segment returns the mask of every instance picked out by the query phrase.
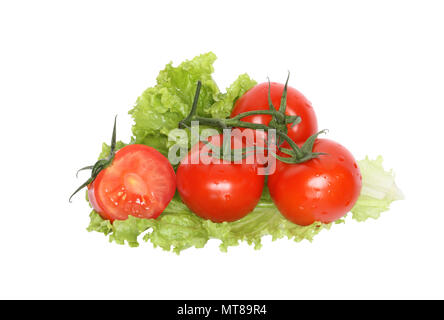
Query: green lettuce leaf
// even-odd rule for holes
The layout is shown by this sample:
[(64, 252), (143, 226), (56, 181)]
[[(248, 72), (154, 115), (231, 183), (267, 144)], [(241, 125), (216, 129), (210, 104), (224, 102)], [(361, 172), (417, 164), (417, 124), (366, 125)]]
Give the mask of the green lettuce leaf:
[[(98, 158), (99, 159), (104, 159), (108, 157), (110, 153), (111, 148), (109, 147), (111, 146), (106, 143), (103, 143), (102, 146), (102, 150)], [(117, 141), (116, 144), (115, 149), (116, 151), (122, 148), (127, 145), (127, 144), (121, 141)]]
[(112, 223), (113, 231), (109, 239), (111, 242), (114, 241), (117, 243), (122, 245), (126, 243), (131, 247), (137, 247), (139, 244), (137, 240), (139, 235), (150, 227), (157, 221), (153, 219), (142, 219), (130, 216), (125, 220), (117, 220)]
[[(273, 241), (284, 237), (298, 242), (304, 240), (312, 241), (315, 236), (324, 229), (330, 229), (333, 224), (323, 224), (316, 222), (308, 226), (301, 226), (291, 223), (282, 216), (271, 201), (267, 188), (265, 188), (261, 199), (254, 211), (238, 221), (233, 222), (215, 223), (201, 218), (192, 213), (180, 199), (177, 194), (173, 199), (163, 213), (156, 219), (142, 219), (130, 216), (126, 221), (116, 221), (112, 224), (108, 221), (102, 219), (94, 210), (90, 215), (90, 225), (86, 230), (100, 232), (109, 236), (109, 240), (121, 244), (127, 243), (131, 247), (138, 246), (141, 239), (151, 242), (154, 247), (159, 247), (168, 251), (172, 250), (177, 253), (191, 247), (202, 248), (211, 239), (218, 239), (220, 243), (220, 249), (225, 252), (229, 246), (236, 246), (243, 240), (256, 249), (261, 249), (261, 240), (263, 236), (271, 236)], [(367, 159), (358, 162), (363, 176), (363, 187), (361, 195), (352, 211), (353, 219), (363, 221), (370, 217), (375, 218), (379, 217), (380, 213), (388, 209), (391, 202), (402, 198), (401, 194), (394, 182), (393, 173), (384, 170), (382, 166), (382, 158), (378, 157), (375, 161)], [(345, 219), (339, 219), (334, 224), (343, 223)]]
[[(288, 221), (279, 212), (271, 200), (266, 187), (264, 193), (258, 205), (250, 214), (235, 222), (214, 223), (197, 216), (189, 210), (176, 194), (162, 214), (156, 219), (142, 219), (131, 216), (126, 220), (112, 223), (104, 219), (95, 211), (91, 212), (88, 230), (102, 233), (108, 236), (110, 241), (136, 247), (141, 239), (151, 242), (153, 246), (178, 253), (190, 247), (202, 248), (211, 239), (219, 239), (221, 251), (227, 251), (228, 247), (235, 246), (244, 241), (259, 250), (263, 236), (271, 236), (272, 240), (286, 237), (295, 241), (312, 240), (320, 231), (331, 228), (332, 224), (324, 224), (316, 222), (309, 226), (299, 226)], [(193, 101), (197, 80), (203, 81), (197, 112), (200, 116), (224, 118), (229, 116), (236, 100), (257, 83), (246, 74), (242, 74), (227, 88), (226, 93), (221, 93), (211, 76), (216, 56), (211, 52), (194, 58), (175, 67), (170, 63), (158, 75), (156, 85), (144, 91), (130, 112), (134, 120), (132, 143), (139, 143), (152, 146), (165, 155), (174, 142), (168, 142), (168, 135), (189, 112)], [(358, 163), (364, 180), (360, 197), (352, 210), (353, 219), (363, 221), (369, 218), (378, 218), (382, 211), (386, 211), (394, 200), (402, 199), (402, 194), (395, 184), (393, 173), (382, 169), (382, 156), (373, 161), (367, 158)], [(103, 143), (100, 158), (108, 156), (110, 149), (109, 145)], [(117, 150), (126, 145), (120, 140), (117, 144)], [(334, 223), (344, 223), (343, 218)]]
[(145, 234), (143, 239), (146, 241), (151, 241), (156, 248), (158, 246), (167, 251), (172, 250), (177, 253), (190, 247), (203, 248), (209, 239), (208, 231), (203, 226), (204, 219), (201, 218), (192, 213), (182, 202), (177, 195), (170, 203), (164, 212), (156, 219), (156, 223), (154, 224), (150, 233)]
[(202, 82), (197, 111), (199, 116), (225, 118), (229, 116), (235, 101), (257, 83), (246, 74), (242, 74), (231, 84), (226, 93), (221, 93), (212, 77), (214, 63), (216, 56), (210, 52), (186, 61), (174, 68), (170, 62), (159, 74), (157, 78), (157, 83), (154, 87), (146, 89), (137, 100), (133, 109), (129, 111), (135, 122), (132, 128), (135, 143), (145, 144), (155, 148), (167, 156), (169, 147), (175, 143), (168, 143), (168, 135), (170, 131), (178, 127), (178, 123), (188, 115), (193, 101), (198, 80)]
[(108, 220), (104, 220), (98, 213), (93, 210), (90, 214), (90, 223), (88, 227), (87, 226), (87, 231), (91, 232), (94, 231), (102, 233), (106, 235), (107, 235), (113, 232), (113, 227), (110, 221)]
[(247, 91), (257, 84), (257, 82), (249, 77), (248, 74), (242, 74), (227, 88), (227, 92), (219, 94), (216, 98), (216, 102), (207, 109), (207, 112), (214, 118), (226, 118), (230, 116), (234, 104), (238, 98), (239, 98)]
[(166, 156), (168, 152), (167, 143), (168, 132), (178, 127), (178, 123), (188, 115), (194, 98), (197, 82), (200, 80), (202, 84), (197, 110), (197, 114), (203, 116), (210, 116), (208, 109), (216, 100), (219, 94), (219, 90), (211, 75), (214, 71), (213, 66), (216, 56), (210, 52), (196, 57), (192, 60), (188, 60), (175, 67), (170, 63), (166, 65), (165, 69), (160, 72), (157, 78), (157, 84), (153, 87), (146, 89), (137, 100), (133, 109), (129, 111), (135, 122), (132, 128), (136, 143), (140, 143), (152, 146), (161, 152)]
[(216, 223), (201, 218), (192, 213), (180, 199), (177, 194), (173, 199), (163, 213), (156, 219), (143, 219), (130, 216), (127, 220), (116, 221), (112, 224), (102, 218), (94, 211), (90, 214), (91, 222), (87, 230), (100, 232), (106, 235), (110, 234), (110, 240), (120, 244), (126, 243), (132, 247), (139, 246), (138, 237), (149, 229), (147, 233), (143, 236), (143, 240), (152, 242), (154, 248), (158, 246), (167, 251), (173, 250), (176, 254), (190, 247), (202, 248), (211, 239), (220, 239), (220, 250), (227, 251), (228, 246), (237, 246), (240, 241), (245, 241), (257, 249), (261, 249), (261, 240), (263, 236), (270, 235), (273, 240), (285, 237), (298, 242), (305, 239), (312, 242), (314, 236), (324, 229), (329, 229), (332, 224), (315, 223), (309, 226), (299, 226), (290, 222), (280, 215), (273, 203), (269, 200), (268, 190), (264, 190), (264, 195), (260, 203), (253, 212), (238, 221), (232, 222)]
[(403, 195), (399, 188), (396, 186), (393, 171), (385, 171), (382, 165), (383, 159), (380, 155), (376, 160), (371, 160), (367, 157), (363, 160), (358, 162), (363, 179), (361, 194), (357, 202), (351, 211), (353, 219), (360, 221), (364, 221), (369, 218), (378, 219), (381, 213), (388, 210), (390, 205), (393, 201), (403, 199)]

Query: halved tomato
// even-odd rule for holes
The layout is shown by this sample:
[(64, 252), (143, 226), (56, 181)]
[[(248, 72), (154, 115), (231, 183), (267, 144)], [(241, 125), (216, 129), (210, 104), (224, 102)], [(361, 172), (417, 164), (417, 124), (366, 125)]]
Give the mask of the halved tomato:
[(176, 179), (174, 170), (166, 157), (152, 147), (138, 144), (126, 146), (118, 151), (115, 156), (111, 165), (100, 172), (96, 178), (88, 187), (88, 194), (90, 202), (93, 207), (103, 218), (111, 221), (118, 220), (125, 220), (130, 215), (141, 218), (156, 218), (161, 214), (171, 200), (174, 195), (176, 186)]

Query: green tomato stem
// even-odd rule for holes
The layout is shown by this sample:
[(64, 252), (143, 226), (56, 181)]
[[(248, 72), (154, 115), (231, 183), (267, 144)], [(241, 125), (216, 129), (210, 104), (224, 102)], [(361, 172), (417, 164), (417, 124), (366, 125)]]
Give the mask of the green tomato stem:
[[(301, 118), (297, 115), (290, 116), (285, 114), (286, 108), (287, 86), (288, 84), (289, 74), (284, 87), (284, 91), (282, 95), (280, 108), (277, 111), (271, 101), (270, 86), (268, 92), (269, 110), (257, 110), (244, 112), (232, 118), (225, 119), (202, 117), (196, 115), (199, 96), (202, 82), (198, 81), (195, 95), (192, 107), (187, 117), (179, 122), (179, 128), (189, 128), (192, 121), (196, 121), (200, 124), (221, 129), (234, 128), (243, 128), (268, 131), (272, 129), (276, 130), (277, 140), (277, 147), (281, 150), (281, 144), (285, 141), (289, 144), (291, 151), (284, 152), (291, 155), (287, 159), (277, 155), (274, 156), (280, 160), (284, 160), (289, 163), (299, 163), (304, 162), (316, 157), (321, 154), (311, 152), (314, 141), (322, 131), (310, 137), (301, 149), (287, 134), (287, 125), (291, 123), (291, 127), (301, 122)], [(246, 117), (255, 115), (270, 115), (272, 118), (268, 125), (247, 122), (240, 120)]]

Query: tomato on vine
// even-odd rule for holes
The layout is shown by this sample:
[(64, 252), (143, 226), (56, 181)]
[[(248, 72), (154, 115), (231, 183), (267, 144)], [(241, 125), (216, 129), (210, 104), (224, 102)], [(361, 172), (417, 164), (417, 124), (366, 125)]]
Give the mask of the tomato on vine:
[(290, 164), (277, 159), (276, 170), (268, 179), (268, 187), (273, 201), (282, 215), (292, 222), (299, 225), (309, 225), (316, 221), (327, 223), (333, 222), (347, 214), (357, 201), (361, 190), (362, 178), (359, 168), (352, 154), (343, 146), (333, 141), (326, 139), (317, 139), (313, 146), (313, 152), (321, 154), (317, 157), (299, 164)]
[[(238, 162), (225, 160), (211, 155), (208, 144), (201, 142), (194, 146), (188, 154), (181, 162), (177, 170), (177, 189), (182, 200), (188, 207), (192, 211), (199, 216), (214, 222), (234, 221), (243, 217), (253, 210), (259, 201), (261, 196), (264, 185), (265, 176), (256, 174), (258, 167), (251, 155)], [(208, 142), (216, 147), (221, 147), (223, 135), (210, 136)], [(246, 148), (251, 147), (244, 141), (238, 141), (241, 146)], [(233, 151), (237, 137), (233, 136), (231, 146)]]
[[(262, 83), (255, 86), (249, 90), (240, 98), (236, 102), (230, 117), (232, 118), (246, 112), (265, 110), (270, 110), (270, 107), (275, 108), (280, 105), (280, 110), (285, 110), (286, 116), (297, 116), (301, 118), (298, 124), (288, 123), (283, 129), (288, 130), (287, 134), (295, 143), (300, 144), (304, 143), (307, 139), (318, 131), (317, 120), (314, 110), (310, 102), (298, 90), (283, 84), (273, 82), (269, 83)], [(269, 125), (273, 116), (266, 114), (256, 114), (250, 116), (244, 117), (243, 121), (256, 124)], [(288, 147), (288, 144), (283, 145)]]

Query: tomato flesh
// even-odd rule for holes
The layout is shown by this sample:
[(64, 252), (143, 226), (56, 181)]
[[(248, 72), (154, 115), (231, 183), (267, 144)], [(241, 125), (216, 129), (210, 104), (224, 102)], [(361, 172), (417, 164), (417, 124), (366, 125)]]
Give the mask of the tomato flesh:
[[(259, 201), (261, 196), (264, 184), (264, 176), (257, 174), (258, 165), (252, 161), (250, 162), (245, 159), (240, 163), (218, 163), (218, 159), (213, 158), (210, 163), (205, 163), (200, 156), (198, 163), (190, 163), (193, 158), (197, 159), (196, 155), (204, 150), (205, 145), (201, 142), (194, 146), (187, 156), (182, 161), (177, 170), (177, 186), (179, 194), (184, 203), (196, 214), (204, 219), (208, 219), (214, 222), (234, 221), (243, 217), (253, 210)], [(210, 137), (209, 140), (213, 145), (219, 146), (222, 139), (222, 135)]]
[[(292, 127), (290, 123), (287, 127), (288, 129), (288, 136), (294, 141), (299, 144), (305, 142), (305, 140), (318, 131), (316, 115), (310, 102), (297, 90), (291, 87), (287, 87), (287, 101), (286, 114), (291, 116), (296, 115), (300, 116), (302, 121), (297, 125)], [(269, 83), (261, 83), (250, 89), (240, 98), (236, 102), (231, 115), (233, 117), (243, 112), (259, 110), (269, 110), (268, 97)], [(276, 109), (279, 109), (284, 85), (279, 83), (270, 82), (270, 92), (271, 100)], [(268, 125), (271, 119), (271, 115), (256, 115), (243, 118), (242, 121), (254, 123)]]
[(111, 165), (107, 168), (101, 171), (93, 183), (89, 186), (88, 191), (90, 202), (93, 207), (103, 218), (111, 221), (118, 220), (125, 220), (130, 215), (141, 218), (155, 218), (159, 216), (174, 196), (176, 184), (174, 171), (167, 158), (166, 158), (155, 149), (144, 145), (128, 145), (117, 152)]
[(316, 221), (330, 223), (344, 216), (355, 204), (359, 196), (362, 183), (362, 176), (354, 158), (350, 152), (338, 143), (325, 139), (319, 139), (314, 143), (313, 152), (322, 152), (327, 154), (300, 164), (287, 164), (277, 160), (275, 173), (269, 176), (268, 185), (271, 197), (279, 210), (288, 220), (299, 225), (309, 225)]

